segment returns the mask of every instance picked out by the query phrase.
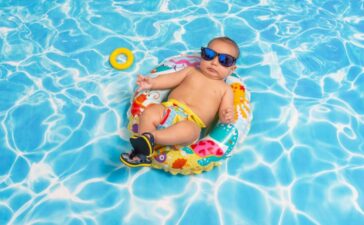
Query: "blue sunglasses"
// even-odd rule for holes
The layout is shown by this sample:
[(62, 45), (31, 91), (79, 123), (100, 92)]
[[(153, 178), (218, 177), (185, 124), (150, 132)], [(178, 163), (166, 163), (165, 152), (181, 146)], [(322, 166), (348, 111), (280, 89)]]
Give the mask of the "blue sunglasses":
[(234, 65), (236, 61), (236, 58), (230, 55), (221, 53), (217, 53), (217, 52), (209, 48), (202, 47), (201, 50), (201, 56), (204, 60), (209, 61), (213, 60), (217, 55), (218, 59), (218, 60), (221, 65), (225, 67), (229, 67)]

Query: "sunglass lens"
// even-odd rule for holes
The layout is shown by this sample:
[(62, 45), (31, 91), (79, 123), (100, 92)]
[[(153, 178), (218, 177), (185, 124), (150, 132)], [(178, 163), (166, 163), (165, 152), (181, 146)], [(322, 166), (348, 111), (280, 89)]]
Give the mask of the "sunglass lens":
[(208, 60), (212, 60), (216, 55), (216, 53), (211, 49), (207, 48), (203, 48), (201, 54), (203, 59)]
[(223, 54), (219, 55), (219, 60), (220, 64), (226, 67), (229, 67), (233, 65), (235, 61), (233, 57), (229, 55), (228, 55)]

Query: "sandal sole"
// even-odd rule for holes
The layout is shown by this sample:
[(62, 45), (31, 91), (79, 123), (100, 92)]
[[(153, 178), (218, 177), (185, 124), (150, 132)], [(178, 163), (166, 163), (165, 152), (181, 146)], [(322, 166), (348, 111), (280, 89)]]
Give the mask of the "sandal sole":
[(121, 154), (119, 158), (121, 162), (129, 167), (151, 167), (151, 163), (140, 163), (134, 164), (127, 161), (122, 157), (122, 156)]

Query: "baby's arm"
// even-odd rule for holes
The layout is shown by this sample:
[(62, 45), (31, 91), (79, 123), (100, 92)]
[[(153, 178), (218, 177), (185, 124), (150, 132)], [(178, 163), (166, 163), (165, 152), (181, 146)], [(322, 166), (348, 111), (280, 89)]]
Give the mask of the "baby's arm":
[(173, 88), (180, 84), (184, 79), (190, 72), (192, 68), (191, 67), (188, 67), (176, 72), (164, 74), (154, 78), (149, 77), (145, 77), (141, 75), (138, 76), (137, 82), (138, 86), (139, 86), (138, 91), (148, 89), (154, 90), (159, 89), (166, 89)]
[(233, 96), (233, 92), (231, 88), (227, 85), (228, 86), (226, 91), (222, 99), (219, 110), (219, 118), (222, 123), (229, 123), (233, 122), (234, 118), (234, 114), (233, 101), (234, 101)]

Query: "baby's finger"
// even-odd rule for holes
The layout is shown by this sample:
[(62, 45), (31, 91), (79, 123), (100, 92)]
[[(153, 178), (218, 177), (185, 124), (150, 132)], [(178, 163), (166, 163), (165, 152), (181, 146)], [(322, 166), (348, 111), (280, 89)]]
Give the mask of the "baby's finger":
[(144, 80), (145, 82), (149, 83), (151, 81), (151, 77), (145, 77)]
[(233, 114), (229, 111), (225, 111), (224, 114), (227, 118), (228, 117), (232, 115)]
[(136, 80), (143, 81), (145, 80), (145, 77), (141, 75), (138, 75), (138, 79)]
[(227, 115), (227, 119), (231, 122), (233, 119), (233, 115), (234, 114), (230, 113)]
[(145, 89), (141, 86), (139, 86), (139, 89), (138, 87), (137, 92), (139, 92)]

